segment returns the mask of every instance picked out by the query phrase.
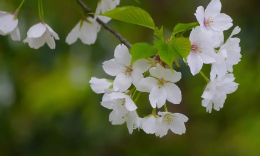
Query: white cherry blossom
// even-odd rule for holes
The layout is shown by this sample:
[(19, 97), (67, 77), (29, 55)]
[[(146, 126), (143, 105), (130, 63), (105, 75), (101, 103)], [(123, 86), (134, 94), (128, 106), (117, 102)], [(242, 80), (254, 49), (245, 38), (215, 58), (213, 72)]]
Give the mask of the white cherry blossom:
[(115, 92), (111, 92), (113, 93), (108, 93), (103, 96), (102, 100), (101, 105), (106, 108), (114, 110), (110, 113), (109, 117), (109, 121), (114, 125), (120, 125), (126, 122), (130, 135), (133, 131), (133, 129), (139, 128), (141, 119), (138, 116), (135, 110), (137, 109), (136, 105), (134, 103), (131, 98), (123, 93)]
[[(120, 2), (120, 0), (99, 0), (98, 5), (96, 9), (96, 14), (101, 14), (105, 13), (105, 12), (113, 9), (116, 8), (117, 4), (118, 6)], [(105, 23), (109, 22), (112, 19), (107, 17), (101, 16), (95, 16), (97, 17), (103, 21)]]
[(100, 26), (96, 21), (96, 20), (90, 17), (83, 19), (78, 22), (78, 23), (72, 30), (68, 35), (66, 39), (66, 43), (67, 43), (70, 45), (76, 42), (78, 38), (85, 44), (91, 45), (89, 44), (94, 44), (96, 40), (98, 32), (100, 31)]
[[(202, 104), (203, 107), (206, 107), (207, 112), (211, 113), (212, 107), (216, 110), (219, 111), (224, 105), (225, 99), (226, 101), (227, 94), (230, 94), (236, 91), (238, 87), (238, 84), (234, 82), (235, 79), (233, 74), (227, 74), (220, 80), (218, 79), (214, 79), (212, 80), (208, 83), (202, 96), (203, 99)], [(214, 107), (213, 105), (214, 103)]]
[(160, 123), (157, 127), (157, 129), (155, 133), (155, 135), (161, 137), (165, 136), (168, 132), (169, 128), (173, 133), (181, 135), (186, 132), (186, 128), (184, 123), (188, 121), (188, 119), (185, 115), (178, 113), (162, 112), (158, 112), (158, 115), (160, 115), (159, 122)]
[(239, 45), (240, 41), (240, 39), (238, 38), (231, 38), (235, 35), (239, 33), (241, 29), (239, 27), (235, 27), (233, 31), (228, 39), (225, 44), (221, 46), (218, 53), (217, 52), (216, 62), (212, 64), (211, 74), (210, 72), (211, 79), (213, 79), (217, 76), (218, 79), (222, 79), (228, 71), (229, 72), (233, 72), (233, 65), (237, 65), (240, 60), (241, 56), (240, 51), (241, 53), (241, 49)]
[(195, 15), (202, 29), (211, 30), (219, 32), (223, 32), (224, 30), (228, 30), (233, 25), (232, 22), (233, 21), (230, 16), (227, 15), (223, 13), (219, 13), (221, 12), (221, 8), (222, 6), (220, 0), (211, 0), (211, 1), (206, 8), (204, 12), (204, 8), (201, 6), (198, 7), (196, 11)]
[(150, 70), (149, 71), (152, 77), (148, 77), (141, 80), (140, 84), (141, 86), (140, 87), (143, 92), (147, 92), (150, 93), (149, 96), (149, 100), (153, 108), (160, 108), (166, 103), (166, 99), (170, 102), (175, 104), (179, 104), (181, 102), (182, 98), (181, 92), (178, 86), (173, 83), (180, 81), (181, 77), (181, 73), (176, 71), (172, 72), (171, 69), (167, 69), (163, 68), (160, 64), (157, 64), (157, 67), (150, 68)]
[(159, 137), (161, 137), (165, 136), (168, 132), (169, 128), (173, 133), (181, 135), (186, 132), (186, 128), (184, 123), (188, 121), (188, 119), (185, 115), (178, 113), (162, 112), (158, 112), (158, 115), (160, 116), (152, 115), (152, 114), (147, 117), (142, 119), (141, 122), (141, 128), (148, 134), (154, 134)]
[(0, 35), (6, 35), (10, 34), (12, 39), (12, 40), (16, 41), (20, 41), (20, 32), (18, 26), (18, 18), (17, 20), (14, 14), (11, 14), (6, 12), (0, 11)]
[(202, 68), (203, 64), (208, 64), (212, 63), (216, 61), (215, 58), (216, 56), (213, 45), (214, 45), (214, 41), (210, 38), (208, 33), (204, 31), (202, 31), (200, 27), (197, 27), (192, 30), (189, 38), (191, 42), (192, 48), (191, 46), (191, 51), (187, 58), (187, 62), (190, 68), (192, 75), (197, 75), (195, 74), (199, 73)]
[(103, 63), (103, 68), (105, 72), (109, 75), (113, 76), (117, 76), (116, 77), (113, 83), (114, 90), (122, 92), (127, 90), (131, 85), (132, 83), (134, 84), (139, 82), (143, 76), (143, 73), (149, 69), (151, 65), (149, 60), (143, 59), (142, 59), (135, 61), (132, 66), (131, 63), (132, 57), (128, 49), (125, 45), (121, 44), (116, 47), (114, 55), (115, 58), (110, 60)]
[(140, 119), (137, 114), (136, 111), (128, 111), (124, 114), (121, 109), (120, 112), (115, 110), (114, 110), (110, 113), (109, 117), (109, 121), (113, 124), (111, 125), (121, 125), (125, 123), (127, 124), (127, 127), (130, 134), (132, 134), (134, 128), (135, 129), (140, 127)]
[(44, 23), (39, 23), (31, 27), (27, 33), (27, 37), (24, 41), (24, 43), (28, 43), (31, 48), (37, 49), (41, 47), (46, 43), (50, 48), (51, 49), (55, 49), (56, 44), (54, 39), (59, 40), (59, 37), (56, 32), (53, 31), (53, 30), (48, 24)]
[(91, 88), (94, 92), (98, 94), (103, 93), (105, 93), (106, 89), (108, 89), (112, 84), (113, 83), (106, 79), (99, 79), (95, 77), (92, 77), (90, 81), (88, 82), (91, 84)]

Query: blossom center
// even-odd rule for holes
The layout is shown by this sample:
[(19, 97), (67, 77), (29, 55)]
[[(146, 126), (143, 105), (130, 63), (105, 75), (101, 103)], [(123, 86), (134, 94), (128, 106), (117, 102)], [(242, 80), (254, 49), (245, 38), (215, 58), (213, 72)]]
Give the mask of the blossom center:
[(204, 22), (204, 27), (206, 27), (207, 28), (212, 26), (213, 22), (213, 18), (211, 17), (210, 17), (206, 19), (204, 18), (203, 24)]
[(174, 120), (174, 116), (170, 114), (167, 114), (163, 116), (163, 121), (161, 121), (165, 124), (170, 125)]
[(157, 84), (159, 88), (163, 87), (167, 82), (162, 78), (160, 80), (159, 78)]
[(131, 66), (125, 66), (125, 70), (124, 74), (127, 76), (131, 76), (131, 74), (133, 70)]
[(192, 44), (191, 49), (192, 52), (201, 52), (201, 50), (200, 45), (196, 44)]

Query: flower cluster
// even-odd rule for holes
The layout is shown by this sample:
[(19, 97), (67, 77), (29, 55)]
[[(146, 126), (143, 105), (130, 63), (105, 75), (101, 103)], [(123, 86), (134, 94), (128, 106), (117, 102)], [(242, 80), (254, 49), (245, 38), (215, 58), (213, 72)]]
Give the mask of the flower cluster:
[[(68, 35), (65, 42), (70, 45), (74, 43), (79, 39), (85, 44), (94, 44), (101, 27), (99, 23), (103, 25), (111, 20), (109, 17), (135, 24), (142, 25), (153, 29), (155, 37), (154, 46), (144, 43), (134, 44), (130, 53), (128, 48), (124, 44), (119, 44), (116, 48), (114, 54), (114, 58), (103, 63), (103, 68), (106, 73), (114, 78), (114, 80), (91, 78), (90, 82), (92, 90), (98, 94), (104, 94), (101, 103), (103, 107), (112, 110), (109, 116), (109, 121), (114, 125), (120, 125), (126, 123), (130, 134), (135, 129), (141, 129), (148, 134), (154, 134), (157, 136), (164, 137), (170, 129), (173, 133), (181, 135), (186, 131), (185, 123), (189, 120), (184, 114), (169, 112), (165, 103), (180, 104), (182, 100), (182, 93), (176, 83), (181, 80), (182, 73), (174, 70), (172, 64), (177, 62), (177, 58), (183, 58), (187, 63), (193, 76), (199, 73), (208, 82), (202, 95), (202, 106), (205, 107), (207, 112), (211, 112), (212, 108), (218, 111), (223, 107), (228, 94), (235, 92), (238, 88), (238, 84), (234, 82), (235, 78), (233, 74), (233, 66), (240, 62), (241, 56), (240, 39), (235, 37), (240, 31), (239, 26), (235, 27), (228, 39), (224, 40), (224, 31), (230, 29), (233, 25), (231, 17), (221, 12), (221, 4), (220, 0), (212, 0), (205, 9), (201, 6), (198, 7), (195, 14), (198, 22), (186, 24), (177, 24), (170, 39), (165, 38), (163, 32), (163, 27), (160, 29), (156, 27), (152, 19), (148, 16), (149, 14), (136, 7), (129, 7), (117, 9), (112, 11), (114, 16), (103, 17), (98, 15), (115, 8), (119, 5), (120, 0), (99, 0), (96, 10), (96, 15), (84, 16), (76, 25)], [(24, 41), (32, 48), (37, 49), (41, 47), (46, 43), (51, 49), (55, 49), (55, 39), (59, 41), (59, 36), (44, 20), (42, 0), (38, 0), (40, 22), (30, 28)], [(23, 0), (18, 9), (13, 13), (9, 13), (0, 11), (0, 35), (6, 35), (10, 34), (12, 39), (16, 41), (20, 41), (20, 35), (17, 16), (20, 9), (25, 0)], [(151, 106), (151, 113), (144, 116), (139, 116), (137, 112), (138, 106), (138, 100), (142, 92), (149, 93), (149, 99)], [(203, 64), (211, 64), (210, 78), (207, 78), (202, 71)], [(189, 38), (183, 37), (183, 33), (192, 28)], [(121, 14), (126, 18), (135, 17), (130, 20), (122, 19)], [(140, 12), (143, 12), (143, 16), (139, 16)], [(115, 15), (120, 13), (120, 17)], [(146, 15), (148, 19), (143, 19)], [(130, 48), (130, 44), (126, 44)], [(175, 35), (181, 32), (182, 34)]]
[[(120, 125), (126, 123), (130, 134), (135, 129), (141, 129), (148, 134), (154, 134), (159, 137), (164, 137), (170, 129), (173, 133), (181, 135), (186, 131), (185, 123), (189, 118), (182, 114), (169, 112), (165, 103), (180, 104), (182, 100), (182, 94), (180, 89), (175, 83), (181, 80), (182, 74), (174, 69), (160, 58), (160, 54), (146, 59), (143, 58), (136, 61), (131, 60), (133, 56), (129, 53), (129, 49), (124, 45), (119, 44), (115, 49), (114, 58), (103, 63), (103, 69), (109, 75), (115, 77), (115, 80), (101, 79), (92, 77), (90, 81), (91, 87), (93, 91), (99, 94), (104, 93), (101, 104), (104, 107), (112, 110), (109, 116), (109, 121), (114, 125)], [(212, 0), (205, 10), (202, 6), (198, 7), (195, 14), (199, 24), (199, 26), (193, 28), (190, 34), (189, 39), (191, 43), (191, 49), (189, 54), (185, 60), (190, 68), (192, 75), (200, 74), (208, 83), (202, 96), (202, 106), (205, 107), (207, 112), (211, 112), (213, 107), (217, 111), (224, 106), (227, 95), (237, 91), (238, 84), (234, 82), (233, 68), (240, 60), (241, 56), (240, 52), (241, 50), (239, 45), (240, 39), (232, 37), (240, 32), (240, 27), (235, 27), (229, 38), (224, 42), (224, 31), (232, 27), (232, 20), (228, 15), (221, 13), (221, 4), (219, 0)], [(138, 99), (143, 91), (149, 93), (149, 99), (152, 109), (151, 113), (145, 116), (139, 116), (137, 112), (138, 106)], [(210, 79), (206, 77), (202, 71), (203, 64), (211, 64)], [(156, 110), (163, 108), (164, 112)]]
[(205, 10), (202, 6), (198, 7), (196, 11), (195, 15), (200, 25), (192, 30), (189, 38), (192, 46), (191, 51), (187, 58), (187, 61), (190, 68), (192, 74), (195, 75), (201, 71), (203, 64), (211, 64), (210, 80), (202, 96), (203, 100), (201, 105), (207, 108), (207, 112), (211, 112), (212, 107), (217, 111), (223, 107), (227, 94), (231, 94), (237, 90), (238, 84), (234, 82), (233, 69), (233, 65), (236, 65), (240, 61), (241, 55), (240, 53), (241, 49), (239, 45), (240, 39), (238, 38), (233, 38), (233, 36), (239, 33), (241, 28), (235, 27), (229, 38), (224, 42), (224, 38), (223, 31), (227, 30), (232, 27), (232, 19), (227, 15), (223, 13), (220, 13), (221, 9), (221, 4), (219, 0), (212, 0), (209, 4)]
[[(50, 49), (55, 49), (56, 45), (54, 39), (59, 40), (59, 36), (49, 25), (44, 22), (43, 17), (43, 13), (42, 0), (38, 0), (39, 2), (39, 12), (40, 22), (31, 27), (27, 33), (27, 37), (23, 42), (28, 44), (31, 48), (36, 49), (40, 49), (38, 48), (42, 47), (46, 42)], [(98, 32), (100, 31), (100, 26), (96, 20), (97, 17), (105, 23), (109, 22), (110, 18), (99, 16), (95, 16), (94, 18), (86, 17), (83, 14), (83, 17), (68, 35), (66, 39), (66, 43), (70, 45), (76, 42), (78, 38), (85, 44), (94, 44), (96, 40)], [(19, 11), (25, 0), (23, 0), (17, 10), (13, 13), (9, 13), (0, 11), (0, 35), (11, 35), (12, 40), (17, 41), (21, 40), (17, 16)], [(100, 14), (113, 9), (120, 3), (120, 0), (100, 0), (96, 10), (96, 14)]]
[[(181, 73), (170, 69), (166, 69), (158, 63), (154, 66), (151, 65), (151, 62), (146, 59), (140, 59), (132, 63), (132, 57), (128, 49), (125, 45), (120, 44), (115, 48), (114, 59), (103, 62), (103, 68), (106, 73), (111, 76), (115, 76), (115, 80), (100, 79), (93, 77), (90, 81), (92, 90), (97, 93), (105, 93), (102, 99), (101, 105), (104, 107), (112, 110), (109, 117), (109, 121), (114, 125), (122, 124), (126, 122), (129, 132), (132, 133), (134, 128), (142, 129), (149, 134), (154, 134), (161, 137), (167, 134), (169, 129), (176, 134), (181, 134), (185, 133), (186, 129), (184, 124), (188, 119), (185, 115), (177, 113), (172, 113), (167, 111), (166, 100), (174, 104), (180, 104), (182, 97), (180, 89), (175, 83), (181, 79)], [(136, 103), (139, 97), (142, 92), (149, 92), (149, 100), (153, 109), (150, 115), (143, 118), (138, 116)], [(160, 108), (164, 106), (166, 112), (159, 112), (156, 115), (156, 108)]]

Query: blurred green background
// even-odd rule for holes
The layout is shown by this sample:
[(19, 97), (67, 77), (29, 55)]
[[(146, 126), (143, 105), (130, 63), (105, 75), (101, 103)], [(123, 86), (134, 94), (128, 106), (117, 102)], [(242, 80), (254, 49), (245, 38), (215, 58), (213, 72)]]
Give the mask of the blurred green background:
[[(178, 84), (182, 91), (184, 101), (179, 105), (168, 105), (170, 111), (183, 113), (189, 117), (186, 134), (180, 136), (169, 132), (167, 136), (160, 138), (135, 130), (133, 134), (129, 135), (126, 125), (118, 126), (112, 126), (108, 120), (110, 111), (100, 106), (101, 95), (95, 94), (90, 88), (88, 82), (92, 76), (109, 78), (102, 69), (102, 62), (109, 59), (113, 58), (114, 49), (120, 42), (111, 34), (103, 29), (98, 35), (98, 39), (94, 45), (85, 45), (78, 41), (70, 47), (64, 42), (67, 35), (80, 19), (79, 6), (70, 0), (44, 0), (45, 21), (58, 33), (60, 37), (55, 50), (50, 50), (46, 45), (38, 50), (30, 49), (27, 44), (12, 41), (9, 36), (0, 36), (0, 156), (80, 156), (111, 155), (120, 156), (125, 155), (130, 156), (135, 155), (148, 156), (152, 155), (199, 156), (260, 156), (260, 150), (260, 30), (260, 12), (258, 0), (222, 0), (223, 7), (222, 12), (229, 15), (234, 19), (234, 26), (239, 26), (243, 29), (238, 36), (241, 40), (242, 54), (242, 61), (234, 67), (235, 81), (240, 84), (236, 92), (228, 96), (224, 108), (218, 112), (214, 111), (210, 114), (201, 105), (201, 95), (206, 84), (200, 75), (192, 76), (188, 67), (181, 63), (182, 67), (176, 70), (183, 72), (183, 78)], [(141, 7), (149, 12), (158, 26), (164, 25), (166, 35), (170, 34), (175, 24), (196, 21), (194, 14), (197, 7), (201, 5), (205, 7), (211, 0), (140, 0), (140, 4), (132, 0), (121, 0), (120, 6), (131, 5)], [(153, 36), (151, 30), (142, 27), (112, 20), (109, 24), (132, 43), (143, 42), (152, 43)], [(30, 27), (38, 22), (37, 0), (27, 0), (22, 8), (18, 17), (22, 39), (26, 38), (26, 33)], [(0, 0), (0, 10), (14, 12), (22, 0)], [(151, 108), (148, 102), (148, 94), (144, 94), (137, 104), (146, 112), (150, 112)], [(96, 0), (83, 0), (88, 6), (95, 10), (97, 4)], [(204, 66), (203, 71), (209, 75), (210, 66)], [(227, 38), (232, 30), (225, 32)]]

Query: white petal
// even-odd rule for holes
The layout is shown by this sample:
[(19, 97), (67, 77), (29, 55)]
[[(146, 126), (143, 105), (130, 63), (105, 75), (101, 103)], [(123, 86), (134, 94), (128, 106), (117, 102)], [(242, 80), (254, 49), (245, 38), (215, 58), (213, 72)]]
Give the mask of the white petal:
[(240, 34), (241, 28), (238, 26), (236, 26), (233, 30), (229, 38), (229, 39), (233, 37), (233, 36), (238, 34), (239, 32)]
[(215, 79), (217, 75), (215, 67), (216, 65), (214, 62), (211, 67), (210, 78), (212, 80), (214, 80)]
[(97, 16), (97, 18), (98, 18), (105, 23), (108, 23), (111, 19), (111, 18), (103, 16)]
[(157, 120), (153, 115), (147, 118), (144, 118), (142, 122), (142, 129), (148, 134), (154, 134), (156, 131), (156, 120)]
[(197, 20), (202, 28), (203, 26), (204, 28), (204, 22), (205, 14), (204, 16), (205, 12), (204, 14), (204, 8), (201, 6), (199, 6), (196, 11), (195, 15)]
[(0, 17), (0, 29), (4, 34), (8, 34), (12, 32), (18, 25), (18, 20), (16, 20), (18, 19), (14, 20), (14, 15), (10, 14), (6, 14)]
[(124, 44), (120, 44), (116, 47), (114, 55), (116, 61), (121, 64), (126, 66), (130, 66), (132, 58), (131, 54), (130, 54), (128, 49)]
[(149, 92), (149, 90), (145, 87), (143, 85), (141, 81), (143, 78), (144, 80), (144, 77), (141, 71), (137, 70), (136, 72), (136, 70), (132, 72), (131, 77), (132, 75), (133, 84), (136, 88), (138, 91), (145, 92)]
[(152, 76), (160, 79), (164, 77), (163, 76), (165, 68), (163, 67), (159, 64), (157, 64), (157, 67), (154, 67), (150, 68), (150, 70), (149, 71)]
[(177, 116), (175, 117), (184, 122), (186, 122), (188, 121), (188, 117), (183, 114), (179, 113), (174, 113), (173, 112), (174, 116)]
[(20, 32), (18, 26), (11, 32), (11, 36), (12, 40), (16, 41), (20, 41)]
[(24, 43), (28, 43), (31, 48), (38, 49), (44, 45), (45, 43), (46, 38), (46, 34), (42, 34), (44, 35), (38, 38), (26, 38), (24, 41)]
[(46, 33), (46, 42), (50, 49), (55, 49), (56, 44), (55, 43), (54, 37), (53, 37), (48, 33), (50, 32)]
[(230, 94), (236, 91), (238, 87), (238, 84), (234, 82), (233, 83), (234, 79), (235, 79), (233, 74), (228, 74), (221, 80), (219, 81), (224, 81), (226, 82), (222, 84), (224, 85), (222, 85), (224, 90), (226, 94)]
[(123, 99), (127, 96), (123, 93), (119, 92), (113, 92), (109, 94), (108, 95), (110, 99)]
[(226, 99), (226, 94), (223, 92), (219, 92), (214, 96), (213, 100), (214, 106), (214, 110), (219, 111), (220, 109), (221, 108), (222, 108)]
[(153, 87), (153, 89), (152, 89), (150, 94), (149, 95), (149, 100), (153, 108), (156, 108), (157, 105), (157, 108), (160, 108), (166, 103), (167, 93), (164, 88)]
[(98, 94), (101, 93), (105, 93), (105, 90), (109, 88), (112, 84), (111, 82), (110, 82), (106, 79), (99, 79), (95, 77), (92, 77), (90, 81), (88, 82), (92, 85), (90, 85), (92, 90), (96, 93)]
[(226, 75), (227, 71), (227, 67), (225, 63), (223, 63), (215, 65), (215, 69), (219, 80), (221, 79)]
[(230, 94), (234, 92), (238, 89), (238, 84), (234, 82), (233, 82), (229, 83), (229, 84), (224, 86), (226, 94)]
[(114, 76), (116, 76), (121, 73), (125, 73), (124, 72), (125, 67), (119, 64), (115, 59), (111, 59), (111, 60), (103, 62), (103, 68), (105, 72), (109, 75)]
[(168, 128), (169, 129), (167, 125), (166, 127), (166, 125), (159, 122), (157, 122), (156, 130), (155, 134), (156, 136), (161, 138), (161, 137), (165, 136), (168, 132)]
[[(112, 19), (107, 17), (101, 16), (97, 16), (97, 15), (93, 18), (95, 19), (98, 18), (105, 23), (107, 23)], [(104, 14), (101, 12), (101, 5), (99, 2), (98, 5), (96, 9), (96, 14)]]
[(79, 37), (80, 26), (80, 22), (78, 23), (77, 24), (68, 35), (66, 38), (66, 43), (68, 43), (70, 45), (76, 42)]
[(132, 82), (132, 77), (130, 76), (128, 76), (123, 73), (122, 73), (118, 75), (117, 75), (113, 83), (114, 90), (117, 91), (121, 92), (125, 91), (131, 86)]
[(212, 29), (216, 31), (220, 31), (219, 32), (227, 30), (231, 27), (233, 26), (231, 17), (225, 14), (221, 13), (214, 17), (214, 21)]
[(205, 13), (207, 17), (213, 16), (220, 13), (222, 5), (221, 7), (221, 3), (220, 0), (211, 0), (211, 1), (208, 5), (205, 10)]
[(102, 101), (101, 104), (102, 106), (108, 109), (113, 109), (114, 105), (114, 102), (112, 101)]
[(212, 103), (212, 99), (203, 99), (202, 101), (202, 105), (203, 107), (207, 107), (208, 105)]
[(186, 128), (184, 122), (181, 121), (177, 119), (175, 119), (171, 124), (171, 128), (170, 128), (173, 133), (181, 135), (182, 134), (186, 132)]
[(134, 129), (138, 128), (139, 130), (141, 119), (142, 118), (139, 118), (136, 112), (137, 111), (132, 111), (134, 112), (128, 112), (127, 116), (128, 116), (126, 123), (127, 121), (127, 127), (129, 131), (130, 134), (132, 134), (133, 130)]
[(47, 24), (45, 24), (48, 30), (53, 37), (57, 40), (59, 40), (59, 37), (57, 33)]
[(181, 100), (182, 100), (182, 96), (181, 91), (178, 86), (173, 83), (168, 83), (166, 87), (165, 88), (165, 89), (167, 93), (167, 100), (172, 103), (175, 104), (180, 104)]
[(199, 73), (202, 68), (203, 64), (203, 62), (199, 55), (193, 52), (192, 52), (188, 55), (187, 60), (188, 64), (190, 68), (192, 75), (195, 75)]
[(224, 36), (223, 32), (211, 31), (207, 31), (211, 33), (210, 36), (211, 36), (209, 40), (211, 40), (212, 44), (213, 47), (216, 48), (220, 47), (223, 43), (224, 41)]
[(214, 81), (210, 81), (207, 85), (202, 95), (203, 98), (208, 99), (212, 99), (216, 92), (216, 84), (215, 86)]
[(133, 83), (136, 87), (137, 89), (139, 86), (140, 81), (144, 78), (144, 77), (141, 71), (137, 70), (132, 71), (132, 74), (131, 75)]
[(119, 125), (123, 124), (126, 120), (125, 115), (127, 114), (124, 114), (124, 113), (113, 110), (110, 114), (109, 117), (109, 121), (111, 121), (112, 125)]
[(142, 79), (138, 85), (138, 88), (137, 89), (142, 92), (151, 92), (152, 88), (155, 87), (156, 87), (158, 80), (154, 78), (150, 77), (148, 77), (143, 79)]
[(132, 99), (128, 96), (126, 96), (125, 99), (125, 106), (128, 111), (134, 111), (138, 108), (137, 107)]
[(89, 44), (87, 45), (93, 44), (95, 43), (97, 36), (98, 31), (99, 33), (99, 28), (100, 26), (95, 22), (97, 21), (94, 21), (89, 18), (86, 19), (89, 21), (83, 21), (83, 24), (81, 28), (80, 27), (80, 32), (79, 37), (84, 44)]
[(134, 72), (136, 70), (138, 70), (143, 73), (147, 71), (151, 66), (150, 60), (149, 62), (147, 59), (142, 59), (135, 61), (133, 64), (133, 68)]
[(42, 36), (43, 36), (43, 35), (46, 31), (47, 27), (43, 24), (41, 23), (39, 23), (31, 27), (27, 33), (27, 37), (30, 38), (38, 38)]
[(205, 102), (203, 103), (207, 102), (207, 105), (205, 106), (206, 108), (206, 112), (211, 113), (212, 111), (212, 107), (213, 105), (212, 100), (207, 100), (209, 101), (203, 100), (202, 103)]
[(164, 71), (163, 78), (164, 80), (172, 82), (178, 82), (181, 78), (181, 74), (182, 76), (181, 72), (174, 71), (174, 73), (170, 70), (172, 69), (165, 69)]
[(130, 115), (130, 113), (129, 111), (127, 121), (126, 122), (129, 133), (130, 134), (132, 134), (134, 127), (135, 122), (135, 118)]
[(203, 62), (203, 63), (207, 64), (212, 63), (216, 61), (215, 58), (216, 56), (213, 48), (204, 48), (202, 53), (200, 53), (198, 54)]

